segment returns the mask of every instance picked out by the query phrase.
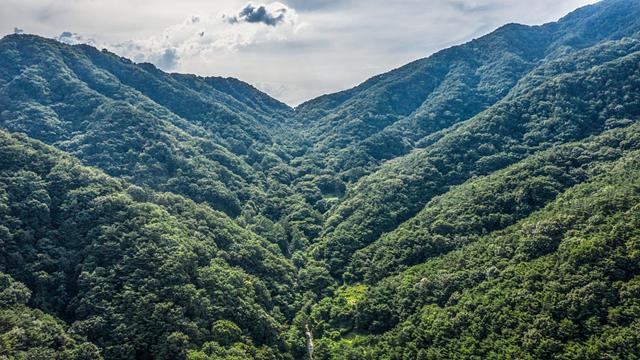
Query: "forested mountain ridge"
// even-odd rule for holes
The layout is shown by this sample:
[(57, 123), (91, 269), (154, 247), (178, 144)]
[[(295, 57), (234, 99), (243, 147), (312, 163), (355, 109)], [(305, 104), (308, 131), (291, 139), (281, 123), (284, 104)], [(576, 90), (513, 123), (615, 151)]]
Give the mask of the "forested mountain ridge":
[[(10, 35), (0, 40), (0, 126), (12, 132), (22, 132), (72, 154), (88, 165), (98, 167), (111, 175), (123, 178), (135, 184), (148, 186), (156, 190), (173, 192), (207, 204), (236, 218), (248, 226), (255, 226), (271, 233), (277, 232), (286, 251), (292, 233), (312, 234), (319, 225), (320, 215), (291, 190), (289, 184), (296, 174), (287, 164), (297, 146), (296, 134), (285, 130), (292, 113), (290, 108), (238, 80), (163, 73), (150, 64), (134, 64), (130, 61), (85, 45), (70, 46), (32, 35)], [(299, 221), (291, 225), (286, 216), (294, 216), (302, 211), (311, 223)], [(279, 222), (275, 231), (269, 230)]]
[(447, 133), (438, 141), (405, 157), (387, 163), (375, 173), (361, 180), (343, 202), (333, 210), (325, 225), (326, 229), (318, 249), (337, 275), (343, 270), (344, 262), (357, 248), (365, 246), (374, 241), (384, 232), (389, 231), (412, 216), (434, 196), (446, 191), (449, 186), (459, 184), (474, 176), (487, 174), (500, 169), (548, 147), (577, 140), (598, 133), (626, 117), (635, 118), (640, 117), (640, 87), (638, 69), (640, 53), (636, 52), (585, 71), (578, 71), (553, 77), (527, 92), (505, 99), (486, 111)]
[(505, 230), (484, 236), (444, 256), (435, 257), (398, 275), (384, 280), (374, 286), (358, 285), (340, 289), (334, 297), (324, 299), (310, 311), (308, 322), (315, 324), (316, 344), (316, 354), (318, 358), (400, 359), (405, 358), (448, 359), (452, 358), (595, 359), (604, 358), (635, 359), (639, 351), (638, 332), (639, 287), (638, 248), (638, 149), (600, 168), (596, 177), (564, 192), (544, 208)]
[[(173, 99), (180, 91), (169, 92), (170, 85), (161, 86), (165, 81), (155, 80), (154, 75), (159, 74), (166, 79), (173, 79), (151, 66), (138, 66), (109, 54), (104, 54), (85, 46), (73, 47), (33, 36), (6, 36), (0, 44), (2, 51), (2, 124), (7, 130), (24, 132), (28, 135), (54, 145), (85, 160), (87, 164), (100, 167), (112, 175), (125, 177), (135, 182), (151, 183), (154, 188), (182, 192), (175, 187), (206, 180), (210, 182), (210, 195), (202, 183), (200, 192), (209, 203), (217, 204), (229, 213), (239, 213), (239, 200), (236, 194), (256, 181), (250, 167), (216, 141), (203, 138), (204, 130), (178, 116), (137, 89), (121, 82), (114, 73), (125, 79), (128, 84), (138, 84), (146, 90), (155, 90), (164, 99)], [(182, 171), (190, 181), (185, 184), (173, 184)], [(223, 109), (219, 129), (231, 115)], [(190, 159), (200, 157), (205, 164), (187, 163)], [(215, 173), (208, 172), (206, 167), (215, 169)], [(109, 71), (103, 70), (108, 65)], [(183, 98), (190, 98), (187, 93)]]
[(138, 64), (86, 45), (71, 46), (32, 35), (11, 35), (0, 40), (0, 197), (0, 358), (111, 359), (474, 359), (484, 358), (561, 359), (631, 358), (639, 352), (638, 225), (640, 122), (640, 2), (629, 0), (606, 0), (573, 12), (557, 22), (538, 26), (509, 24), (488, 35), (376, 77), (351, 90), (318, 98), (292, 109), (239, 80), (164, 73), (150, 64)]
[(578, 10), (556, 22), (540, 26), (506, 25), (487, 35), (463, 45), (453, 47), (371, 79), (357, 87), (343, 92), (314, 99), (298, 107), (296, 115), (300, 122), (306, 126), (304, 133), (316, 142), (303, 161), (314, 161), (335, 170), (348, 178), (356, 178), (366, 173), (382, 161), (405, 154), (415, 147), (421, 147), (421, 140), (432, 133), (468, 119), (489, 107), (505, 96), (522, 78), (540, 64), (569, 52), (591, 47), (604, 40), (617, 40), (640, 32), (640, 24), (635, 15), (640, 11), (638, 2), (627, 0), (604, 2)]
[[(3, 62), (2, 81), (5, 89), (5, 100), (43, 103), (51, 106), (64, 99), (54, 96), (63, 90), (67, 92), (66, 96), (96, 96), (101, 95), (110, 100), (120, 100), (135, 104), (166, 108), (182, 119), (166, 118), (185, 131), (194, 132), (189, 123), (200, 124), (212, 132), (207, 134), (235, 153), (244, 153), (256, 142), (268, 144), (273, 140), (269, 137), (272, 130), (291, 116), (290, 108), (247, 84), (234, 79), (204, 78), (191, 75), (171, 74), (164, 73), (150, 64), (135, 64), (128, 60), (86, 45), (70, 46), (32, 35), (9, 35), (2, 39)], [(70, 116), (74, 113), (59, 112), (59, 117)], [(154, 102), (150, 105), (141, 103), (145, 98)], [(239, 144), (234, 144), (233, 140), (241, 142), (245, 149)], [(216, 124), (208, 124), (212, 119), (216, 119)], [(28, 82), (21, 85), (20, 80)], [(65, 86), (59, 89), (55, 86)], [(55, 74), (54, 67), (58, 70)]]

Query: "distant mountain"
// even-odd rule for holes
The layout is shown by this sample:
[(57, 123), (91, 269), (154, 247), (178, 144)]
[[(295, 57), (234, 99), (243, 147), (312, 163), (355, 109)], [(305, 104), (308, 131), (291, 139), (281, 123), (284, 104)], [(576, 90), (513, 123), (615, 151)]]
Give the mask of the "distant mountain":
[(165, 73), (150, 64), (138, 64), (86, 45), (70, 46), (32, 35), (11, 35), (0, 40), (0, 141), (0, 358), (77, 359), (476, 359), (627, 359), (640, 352), (640, 211), (640, 1), (606, 0), (577, 10), (556, 22), (538, 26), (508, 24), (485, 36), (373, 78), (352, 89), (318, 98), (292, 109), (240, 80)]
[(499, 101), (527, 74), (541, 64), (571, 52), (590, 47), (604, 40), (616, 40), (635, 35), (640, 29), (640, 22), (636, 16), (640, 9), (639, 2), (628, 0), (607, 1), (575, 11), (557, 22), (540, 26), (506, 25), (487, 35), (460, 46), (450, 48), (387, 73), (375, 77), (352, 89), (312, 100), (299, 106), (297, 110), (297, 119), (302, 124), (303, 132), (314, 144), (308, 151), (307, 156), (349, 178), (359, 177), (381, 162), (410, 152), (414, 147), (424, 147), (425, 136), (469, 119)]
[[(432, 144), (406, 156), (384, 164), (379, 170), (359, 181), (342, 202), (332, 210), (326, 223), (322, 240), (317, 249), (331, 266), (335, 274), (340, 274), (354, 251), (377, 240), (380, 235), (393, 229), (416, 214), (435, 196), (448, 191), (451, 186), (461, 184), (475, 176), (485, 175), (522, 160), (542, 150), (565, 143), (579, 140), (600, 133), (610, 127), (623, 126), (640, 117), (640, 76), (637, 65), (640, 61), (637, 39), (605, 44), (620, 51), (612, 51), (620, 57), (612, 60), (610, 56), (595, 57), (589, 50), (583, 54), (589, 58), (590, 67), (551, 76), (545, 81), (530, 88), (524, 93), (517, 91), (484, 112), (455, 128), (448, 131)], [(519, 88), (528, 87), (526, 78)]]

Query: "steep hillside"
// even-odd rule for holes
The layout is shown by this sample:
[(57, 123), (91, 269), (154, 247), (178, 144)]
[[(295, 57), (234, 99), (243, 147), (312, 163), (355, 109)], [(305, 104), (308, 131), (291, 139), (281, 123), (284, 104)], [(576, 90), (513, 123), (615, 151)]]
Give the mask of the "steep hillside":
[[(294, 233), (316, 235), (321, 215), (288, 187), (295, 172), (287, 165), (296, 135), (283, 129), (291, 114), (291, 109), (248, 85), (234, 79), (204, 78), (189, 75), (167, 74), (148, 64), (134, 64), (127, 60), (85, 45), (71, 46), (31, 35), (11, 35), (0, 40), (0, 127), (12, 132), (23, 132), (78, 157), (87, 165), (98, 167), (110, 175), (122, 178), (132, 183), (183, 195), (199, 203), (205, 203), (236, 218), (243, 224), (265, 234), (280, 244), (284, 252), (303, 245), (288, 244)], [(308, 221), (289, 221), (287, 217), (299, 217), (299, 211), (310, 215)]]
[(632, 0), (610, 0), (578, 10), (557, 22), (541, 26), (507, 25), (490, 34), (465, 44), (441, 51), (431, 56), (369, 80), (357, 87), (343, 92), (318, 98), (301, 105), (297, 110), (298, 121), (305, 126), (304, 134), (313, 140), (308, 153), (297, 161), (304, 164), (310, 162), (332, 169), (348, 179), (355, 179), (367, 173), (382, 161), (408, 153), (417, 146), (422, 148), (421, 139), (433, 133), (469, 119), (499, 101), (527, 74), (540, 64), (554, 59), (559, 55), (593, 46), (604, 40), (617, 40), (640, 32), (640, 22), (637, 15), (640, 11), (640, 4)]
[[(341, 289), (334, 298), (322, 300), (310, 313), (317, 341), (315, 359), (359, 358), (364, 359), (386, 358), (390, 359), (419, 358), (431, 359), (470, 358), (565, 359), (631, 358), (640, 351), (638, 315), (640, 268), (638, 264), (639, 247), (640, 155), (637, 145), (637, 126), (633, 130), (636, 149), (600, 168), (593, 178), (564, 192), (544, 208), (502, 231), (482, 237), (458, 250), (411, 268), (372, 287), (362, 285)], [(631, 140), (618, 137), (620, 132), (609, 134), (610, 142)]]
[[(350, 191), (345, 200), (333, 210), (325, 225), (325, 231), (315, 252), (328, 263), (334, 275), (340, 275), (354, 251), (374, 242), (382, 233), (390, 231), (416, 214), (434, 197), (447, 191), (450, 186), (463, 183), (474, 176), (485, 175), (521, 160), (539, 151), (564, 143), (578, 140), (601, 132), (605, 129), (640, 116), (640, 53), (634, 52), (616, 59), (590, 68), (552, 76), (522, 93), (517, 92), (460, 126), (445, 133), (431, 145), (398, 159), (388, 162), (376, 172), (364, 178)], [(635, 46), (621, 47), (633, 51)], [(603, 56), (604, 62), (610, 58)]]
[(175, 195), (155, 193), (107, 176), (96, 170), (83, 167), (69, 156), (21, 136), (12, 136), (0, 130), (0, 231), (3, 245), (0, 251), (0, 270), (26, 285), (33, 293), (28, 304), (67, 321), (75, 333), (84, 336), (100, 347), (107, 359), (129, 359), (174, 358), (192, 347), (215, 341), (221, 346), (230, 346), (238, 341), (245, 347), (276, 355), (285, 347), (281, 334), (285, 320), (293, 315), (297, 297), (295, 272), (292, 265), (280, 255), (279, 249), (265, 240), (239, 227), (223, 214)]
[(602, 135), (579, 142), (555, 147), (502, 170), (469, 181), (430, 201), (421, 212), (391, 232), (384, 234), (379, 240), (355, 253), (348, 270), (352, 278), (363, 279), (370, 284), (415, 265), (475, 241), (482, 236), (505, 228), (526, 217), (555, 199), (558, 194), (601, 173), (604, 166), (631, 151), (640, 149), (640, 126), (635, 124), (629, 127), (608, 131)]

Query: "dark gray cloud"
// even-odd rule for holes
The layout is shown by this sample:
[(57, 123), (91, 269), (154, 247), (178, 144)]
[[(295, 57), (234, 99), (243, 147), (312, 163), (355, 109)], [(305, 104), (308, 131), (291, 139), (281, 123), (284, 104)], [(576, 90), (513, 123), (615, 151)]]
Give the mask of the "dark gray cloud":
[(180, 58), (176, 49), (174, 48), (169, 48), (156, 55), (151, 56), (149, 60), (153, 63), (159, 68), (166, 71), (174, 70), (179, 64)]
[(242, 22), (251, 23), (261, 23), (270, 26), (276, 26), (279, 24), (284, 22), (286, 18), (286, 14), (288, 10), (284, 5), (276, 8), (261, 4), (261, 5), (249, 3), (236, 15), (232, 16), (226, 16), (227, 21), (233, 24)]

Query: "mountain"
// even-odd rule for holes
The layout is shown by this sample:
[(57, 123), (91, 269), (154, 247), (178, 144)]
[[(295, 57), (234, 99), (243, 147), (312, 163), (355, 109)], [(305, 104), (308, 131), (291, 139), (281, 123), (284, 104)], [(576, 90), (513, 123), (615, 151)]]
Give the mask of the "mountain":
[(343, 174), (347, 178), (357, 178), (382, 161), (409, 153), (414, 147), (424, 147), (421, 143), (428, 135), (469, 119), (504, 98), (519, 81), (540, 64), (571, 52), (591, 47), (604, 40), (616, 40), (636, 34), (640, 29), (640, 23), (636, 17), (640, 5), (635, 1), (619, 0), (604, 2), (578, 10), (557, 22), (540, 26), (506, 25), (487, 35), (463, 45), (453, 47), (366, 81), (356, 88), (315, 99), (301, 105), (297, 110), (297, 117), (304, 126), (304, 134), (313, 140), (308, 157)]
[[(482, 113), (446, 133), (431, 145), (383, 165), (378, 171), (362, 179), (340, 205), (336, 207), (328, 218), (318, 250), (336, 275), (343, 271), (344, 262), (350, 258), (354, 250), (372, 243), (383, 233), (391, 230), (413, 216), (435, 196), (446, 192), (451, 186), (460, 184), (472, 178), (496, 171), (547, 148), (581, 139), (601, 132), (608, 127), (627, 124), (626, 120), (640, 117), (640, 79), (637, 66), (640, 59), (636, 41), (623, 41), (625, 45), (609, 44), (628, 50), (630, 54), (611, 60), (606, 56), (602, 59), (607, 62), (599, 65), (597, 58), (590, 57), (592, 68), (556, 75), (522, 93), (516, 92)], [(518, 87), (527, 87), (526, 82)]]
[[(0, 230), (2, 234), (1, 271), (17, 280), (33, 292), (28, 305), (56, 316), (70, 324), (70, 332), (86, 337), (101, 348), (104, 357), (109, 359), (150, 358), (174, 358), (184, 351), (184, 343), (203, 344), (219, 331), (250, 347), (271, 345), (276, 349), (284, 342), (279, 333), (287, 316), (292, 317), (297, 296), (294, 268), (274, 245), (237, 225), (225, 215), (176, 195), (156, 193), (108, 176), (97, 170), (81, 166), (78, 161), (61, 152), (22, 136), (13, 136), (1, 131), (0, 136)], [(9, 332), (4, 350), (19, 351), (20, 338), (14, 340)], [(19, 304), (24, 303), (27, 295), (21, 294)]]
[(640, 182), (640, 3), (634, 0), (605, 0), (572, 12), (557, 22), (536, 26), (508, 24), (489, 34), (373, 78), (352, 89), (314, 99), (292, 109), (240, 80), (167, 73), (85, 45), (71, 46), (33, 35), (9, 35), (0, 41), (0, 221), (0, 358), (107, 359), (570, 359), (631, 358), (640, 351), (639, 219)]
[[(463, 242), (459, 248), (383, 280), (373, 286), (357, 285), (340, 289), (335, 297), (323, 299), (310, 313), (316, 336), (321, 337), (316, 346), (319, 358), (418, 358), (433, 359), (466, 358), (595, 359), (605, 357), (622, 359), (638, 352), (639, 307), (638, 224), (638, 175), (640, 155), (636, 147), (604, 165), (592, 162), (594, 175), (587, 180), (564, 191), (542, 209), (504, 229)], [(596, 141), (626, 142), (629, 132), (613, 132)], [(491, 192), (491, 178), (473, 184)], [(637, 137), (638, 128), (634, 125), (632, 137)], [(593, 144), (575, 144), (576, 148)], [(562, 151), (572, 151), (572, 145)]]
[[(180, 194), (200, 203), (205, 203), (251, 226), (256, 213), (264, 217), (261, 227), (272, 227), (278, 222), (304, 233), (315, 233), (320, 215), (292, 192), (288, 186), (294, 175), (287, 163), (295, 150), (296, 139), (285, 130), (292, 113), (291, 109), (249, 85), (233, 79), (210, 78), (164, 73), (149, 64), (134, 64), (113, 54), (84, 45), (72, 46), (31, 35), (10, 35), (0, 40), (0, 127), (12, 132), (21, 132), (78, 157), (84, 164), (97, 167), (109, 174), (152, 189)], [(293, 216), (300, 211), (313, 214), (315, 223), (289, 225), (285, 216)], [(285, 249), (287, 235), (279, 236)]]

